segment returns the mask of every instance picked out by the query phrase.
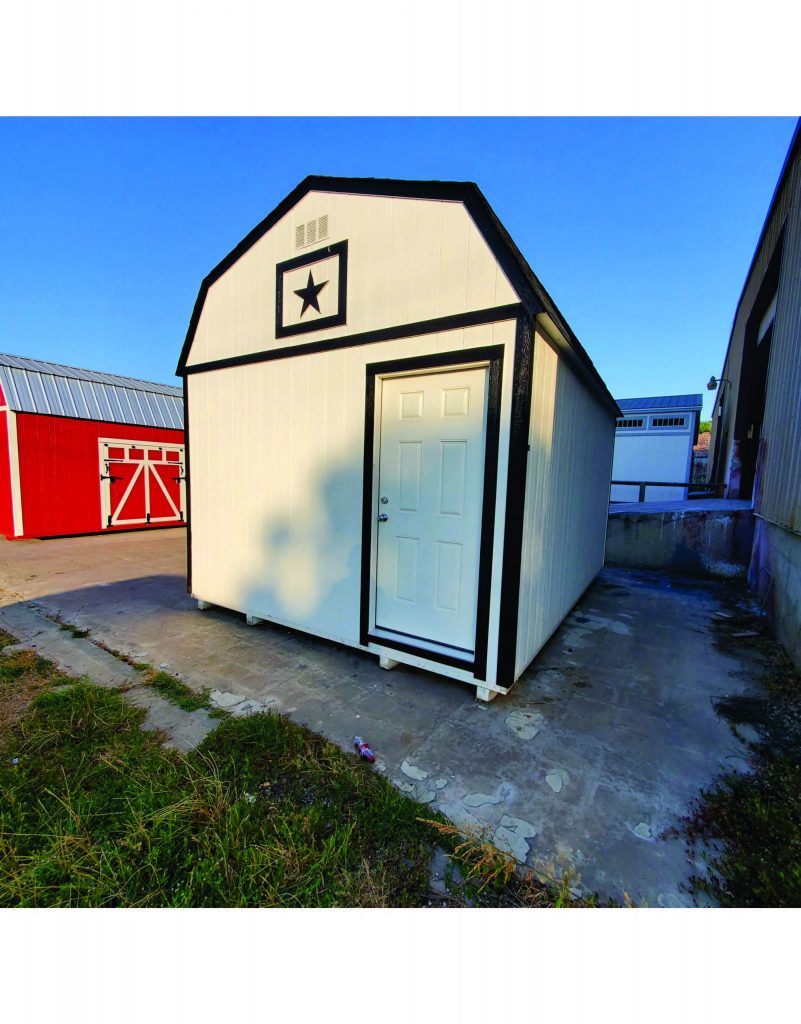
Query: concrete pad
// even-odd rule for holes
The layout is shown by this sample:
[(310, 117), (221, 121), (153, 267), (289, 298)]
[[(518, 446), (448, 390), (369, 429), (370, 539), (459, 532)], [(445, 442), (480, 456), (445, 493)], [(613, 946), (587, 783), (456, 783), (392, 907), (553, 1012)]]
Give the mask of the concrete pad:
[[(375, 657), (267, 623), (249, 629), (242, 615), (214, 607), (200, 613), (185, 591), (185, 535), (181, 530), (51, 540), (36, 544), (0, 542), (0, 622), (26, 643), (37, 638), (18, 632), (10, 625), (29, 601), (91, 631), (93, 638), (149, 664), (169, 663), (171, 672), (192, 686), (231, 695), (233, 709), (264, 704), (314, 728), (348, 752), (356, 734), (368, 740), (386, 776), (414, 797), (443, 812), (460, 827), (480, 831), (529, 865), (571, 860), (581, 875), (580, 889), (623, 903), (625, 892), (637, 905), (677, 906), (689, 901), (683, 886), (698, 866), (687, 862), (683, 843), (662, 836), (687, 813), (694, 797), (727, 765), (746, 765), (747, 746), (714, 711), (715, 698), (751, 692), (758, 667), (755, 652), (735, 658), (714, 648), (712, 626), (731, 585), (631, 569), (605, 569), (511, 692), (487, 705), (476, 704), (471, 687), (400, 665), (390, 673), (381, 670)], [(96, 646), (61, 633), (65, 658), (77, 667), (75, 650), (88, 650), (85, 675), (110, 669), (93, 661)], [(204, 711), (174, 724), (176, 744), (205, 729)]]

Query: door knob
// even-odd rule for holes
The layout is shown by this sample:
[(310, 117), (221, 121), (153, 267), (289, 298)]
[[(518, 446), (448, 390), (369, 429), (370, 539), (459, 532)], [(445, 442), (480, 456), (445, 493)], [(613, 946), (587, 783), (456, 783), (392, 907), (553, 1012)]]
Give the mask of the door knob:
[(389, 516), (385, 513), (382, 513), (377, 516), (379, 522), (384, 522), (388, 521)]

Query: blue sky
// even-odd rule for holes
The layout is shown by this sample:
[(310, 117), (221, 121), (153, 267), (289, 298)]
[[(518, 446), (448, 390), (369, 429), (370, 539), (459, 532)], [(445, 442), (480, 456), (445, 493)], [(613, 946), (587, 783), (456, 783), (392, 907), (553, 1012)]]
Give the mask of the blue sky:
[(736, 303), (795, 124), (793, 118), (647, 119), (630, 118), (422, 119), (246, 119), (14, 119), (0, 121), (0, 350), (171, 383), (200, 279), (307, 174), (476, 180), (590, 354), (615, 397), (705, 391), (705, 413), (712, 405), (704, 383), (720, 370)]

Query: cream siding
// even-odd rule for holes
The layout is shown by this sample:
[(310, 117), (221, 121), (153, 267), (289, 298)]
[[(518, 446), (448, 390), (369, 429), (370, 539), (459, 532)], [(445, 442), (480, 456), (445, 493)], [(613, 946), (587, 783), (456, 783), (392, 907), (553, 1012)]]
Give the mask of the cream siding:
[[(359, 647), (362, 497), (366, 363), (500, 343), (505, 345), (493, 566), (493, 593), (499, 593), (502, 553), (515, 321), (198, 373), (187, 377), (191, 429), (192, 491), (192, 590), (196, 598)], [(488, 683), (493, 683), (497, 656), (497, 605), (494, 601), (489, 628)], [(438, 666), (436, 670), (461, 678), (466, 673)]]
[[(188, 359), (188, 367), (205, 362), (390, 327), (518, 302), (518, 298), (463, 203), (310, 191), (209, 288)], [(287, 338), (275, 339), (275, 309), (276, 263), (348, 239), (347, 324)], [(301, 249), (295, 246), (295, 227), (328, 214), (328, 237)]]
[(539, 330), (534, 341), (532, 399), (529, 438), (515, 676), (523, 672), (603, 565), (607, 511), (614, 441), (614, 416), (591, 394)]

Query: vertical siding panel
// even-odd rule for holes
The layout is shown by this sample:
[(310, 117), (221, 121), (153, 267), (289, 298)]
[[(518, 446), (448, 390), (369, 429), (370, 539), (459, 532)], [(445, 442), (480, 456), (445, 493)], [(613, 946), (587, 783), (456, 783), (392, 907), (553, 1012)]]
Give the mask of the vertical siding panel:
[[(767, 449), (760, 491), (756, 503), (757, 511), (769, 519), (801, 534), (801, 195), (799, 195), (787, 218), (778, 297), (772, 337), (763, 433)], [(796, 182), (796, 192), (801, 193), (801, 182)]]
[[(524, 558), (519, 619), (516, 672), (522, 672), (602, 566), (614, 433), (614, 418), (589, 393), (564, 360), (559, 359), (552, 347), (537, 333), (534, 390), (530, 436), (529, 476), (526, 491)], [(523, 586), (528, 590), (524, 599)]]

